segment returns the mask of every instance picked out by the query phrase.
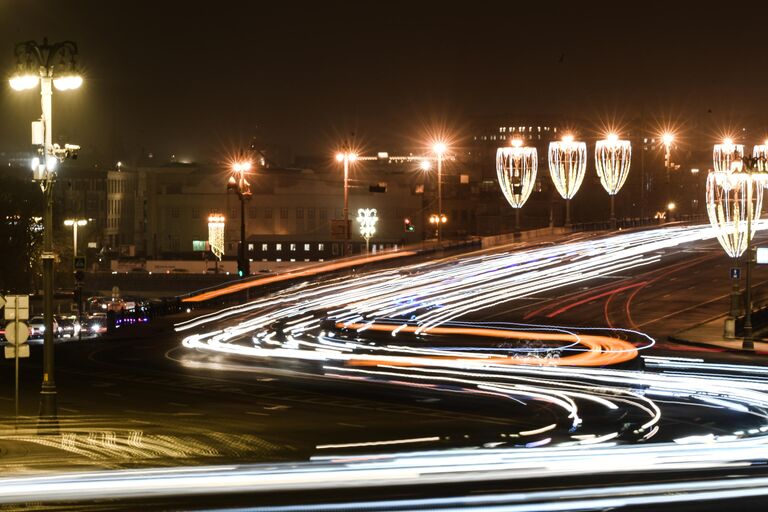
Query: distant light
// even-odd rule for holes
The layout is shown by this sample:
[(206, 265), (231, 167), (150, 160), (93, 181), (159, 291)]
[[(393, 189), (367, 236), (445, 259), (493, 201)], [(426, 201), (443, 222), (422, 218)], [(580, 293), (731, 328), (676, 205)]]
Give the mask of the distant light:
[(40, 165), (40, 160), (38, 157), (34, 157), (31, 161), (31, 168), (33, 171), (37, 171), (39, 169)]
[(388, 152), (378, 152), (377, 157), (380, 159), (386, 159), (389, 157)]
[(427, 171), (431, 169), (431, 164), (429, 160), (423, 159), (425, 160), (421, 160), (419, 168), (424, 171)]
[(607, 141), (612, 142), (617, 142), (618, 140), (618, 135), (614, 133), (609, 133), (606, 138)]
[(574, 138), (574, 136), (570, 134), (567, 134), (562, 137), (562, 141), (568, 143), (569, 143), (573, 142)]
[(445, 143), (441, 142), (438, 142), (433, 145), (433, 149), (436, 154), (441, 155), (445, 153), (447, 149), (447, 147)]
[(10, 86), (15, 90), (19, 91), (33, 88), (37, 86), (39, 82), (39, 77), (35, 75), (28, 74), (26, 75), (14, 75), (9, 81)]
[(348, 156), (349, 161), (353, 162), (357, 160), (358, 156), (356, 153), (349, 153)]
[(723, 139), (723, 144), (728, 145), (732, 145), (733, 143), (733, 139), (729, 137), (727, 137)]
[(47, 159), (47, 170), (51, 171), (55, 170), (58, 162), (56, 158), (57, 157), (49, 156)]
[(513, 140), (512, 138), (511, 145), (514, 147), (521, 147), (523, 143), (522, 139), (518, 138), (514, 138)]
[(674, 135), (668, 132), (663, 134), (662, 139), (664, 144), (666, 145), (670, 145), (674, 140)]
[(697, 168), (692, 168), (691, 171), (691, 173), (695, 175), (699, 173), (699, 169)]
[(337, 153), (335, 159), (340, 162), (344, 160), (345, 157), (343, 153)]
[(676, 204), (674, 202), (670, 202), (667, 206), (668, 210), (672, 211), (676, 208)]

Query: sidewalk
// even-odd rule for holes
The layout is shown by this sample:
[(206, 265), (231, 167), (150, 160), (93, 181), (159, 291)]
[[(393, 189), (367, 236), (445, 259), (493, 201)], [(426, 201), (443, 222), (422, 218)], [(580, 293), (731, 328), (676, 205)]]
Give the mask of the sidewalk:
[[(740, 352), (744, 352), (742, 346), (743, 338), (725, 338), (724, 333), (724, 322), (727, 315), (723, 315), (716, 318), (680, 331), (668, 337), (669, 341), (686, 344), (710, 346), (718, 347)], [(755, 354), (768, 355), (768, 343), (763, 337), (763, 332), (759, 330), (754, 338)]]

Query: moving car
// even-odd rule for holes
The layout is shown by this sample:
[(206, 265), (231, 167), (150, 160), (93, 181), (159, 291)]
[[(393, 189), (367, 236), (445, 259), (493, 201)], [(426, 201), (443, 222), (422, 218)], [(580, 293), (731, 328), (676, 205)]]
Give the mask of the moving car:
[[(29, 332), (29, 339), (43, 339), (45, 329), (43, 316), (35, 316), (30, 318), (28, 322)], [(58, 324), (55, 318), (53, 320), (53, 327), (54, 337), (58, 337), (60, 332)]]
[(73, 315), (69, 316), (55, 316), (58, 326), (58, 336), (65, 338), (73, 338), (78, 336), (81, 328), (80, 323), (76, 316)]

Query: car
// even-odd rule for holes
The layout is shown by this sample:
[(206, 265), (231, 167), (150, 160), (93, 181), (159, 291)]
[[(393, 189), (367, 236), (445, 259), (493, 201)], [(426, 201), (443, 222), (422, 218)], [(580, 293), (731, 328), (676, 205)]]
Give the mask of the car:
[[(45, 327), (44, 320), (43, 316), (35, 316), (30, 318), (28, 323), (29, 331), (29, 339), (43, 339), (44, 335)], [(58, 336), (60, 331), (58, 324), (55, 318), (53, 320), (53, 329), (54, 337)]]
[(95, 313), (84, 320), (82, 327), (83, 331), (83, 334), (94, 335), (104, 334), (107, 330), (107, 321), (106, 314), (102, 313)]
[(55, 316), (58, 326), (58, 332), (60, 337), (67, 338), (73, 338), (78, 336), (81, 328), (80, 323), (76, 316), (73, 315), (69, 316)]

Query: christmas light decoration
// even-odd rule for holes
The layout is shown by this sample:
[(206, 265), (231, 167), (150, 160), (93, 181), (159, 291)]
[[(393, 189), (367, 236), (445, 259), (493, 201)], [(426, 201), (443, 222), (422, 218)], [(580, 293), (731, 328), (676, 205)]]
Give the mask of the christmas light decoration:
[(572, 136), (566, 134), (561, 141), (557, 141), (549, 143), (548, 159), (551, 178), (558, 192), (566, 201), (566, 226), (570, 225), (570, 201), (578, 191), (584, 179), (587, 159), (587, 151), (585, 142), (574, 141)]
[(224, 239), (225, 218), (222, 214), (213, 213), (208, 216), (208, 239), (211, 250), (216, 258), (221, 260), (225, 250)]
[(609, 134), (606, 139), (597, 141), (595, 149), (595, 159), (596, 171), (604, 188), (611, 197), (611, 212), (610, 219), (612, 228), (616, 227), (614, 198), (626, 181), (629, 173), (631, 158), (631, 143), (627, 140), (620, 140), (616, 134)]
[(503, 194), (512, 207), (516, 209), (516, 224), (515, 231), (519, 231), (519, 211), (528, 199), (532, 191), (536, 178), (538, 163), (538, 157), (536, 148), (522, 146), (521, 139), (514, 139), (511, 147), (498, 148), (496, 162), (497, 177)]
[(713, 164), (715, 172), (731, 172), (733, 163), (743, 158), (744, 154), (744, 146), (741, 144), (734, 144), (732, 139), (726, 137), (721, 144), (715, 144), (713, 150)]
[(358, 211), (358, 215), (357, 220), (360, 226), (360, 233), (366, 242), (366, 253), (368, 253), (369, 245), (369, 241), (376, 232), (376, 224), (378, 220), (377, 211), (375, 208), (360, 208)]

